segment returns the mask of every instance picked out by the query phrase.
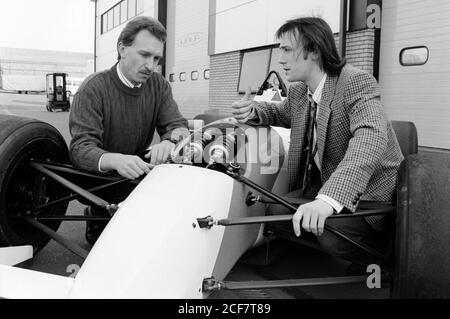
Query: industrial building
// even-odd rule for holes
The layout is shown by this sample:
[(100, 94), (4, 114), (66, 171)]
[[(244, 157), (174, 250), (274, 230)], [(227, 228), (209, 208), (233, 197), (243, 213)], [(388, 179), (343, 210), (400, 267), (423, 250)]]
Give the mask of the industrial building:
[(185, 117), (192, 118), (201, 112), (214, 112), (229, 113), (231, 103), (242, 97), (243, 90), (248, 84), (255, 91), (269, 70), (280, 70), (276, 60), (278, 52), (274, 34), (278, 26), (289, 18), (307, 15), (321, 16), (331, 25), (341, 52), (351, 64), (372, 73), (380, 82), (383, 103), (388, 114), (392, 120), (413, 121), (418, 129), (420, 146), (424, 148), (450, 150), (450, 91), (450, 62), (446, 57), (450, 50), (450, 2), (443, 0), (412, 1), (400, 0), (314, 0), (142, 0), (95, 0), (96, 31), (95, 38), (95, 69), (99, 71), (111, 67), (117, 60), (116, 44), (118, 36), (125, 23), (137, 15), (147, 15), (159, 19), (167, 28), (168, 38), (165, 50), (165, 58), (161, 65), (161, 72), (172, 85), (174, 97)]
[(26, 92), (34, 91), (37, 92), (45, 90), (46, 73), (60, 72), (67, 73), (70, 78), (84, 78), (94, 71), (93, 64), (93, 53), (83, 53), (56, 51), (13, 48), (0, 47), (0, 89), (6, 90)]

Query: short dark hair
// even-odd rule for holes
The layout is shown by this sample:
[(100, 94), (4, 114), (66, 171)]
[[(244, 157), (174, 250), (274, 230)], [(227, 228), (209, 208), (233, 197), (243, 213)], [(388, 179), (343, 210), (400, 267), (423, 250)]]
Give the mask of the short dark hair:
[(303, 17), (292, 19), (287, 21), (277, 30), (276, 35), (278, 39), (286, 34), (290, 34), (294, 36), (298, 44), (302, 46), (305, 53), (315, 53), (318, 55), (319, 59), (318, 63), (320, 68), (329, 75), (335, 75), (339, 74), (341, 70), (346, 63), (346, 59), (340, 57), (337, 49), (332, 31), (329, 25), (323, 19), (316, 17)]
[[(126, 46), (131, 46), (137, 34), (142, 30), (147, 30), (154, 36), (159, 40), (164, 43), (166, 41), (167, 35), (166, 29), (164, 27), (159, 21), (153, 18), (146, 16), (138, 16), (127, 23), (124, 28), (121, 32), (117, 41), (117, 51), (120, 43)], [(118, 52), (118, 60), (120, 60), (120, 55)]]

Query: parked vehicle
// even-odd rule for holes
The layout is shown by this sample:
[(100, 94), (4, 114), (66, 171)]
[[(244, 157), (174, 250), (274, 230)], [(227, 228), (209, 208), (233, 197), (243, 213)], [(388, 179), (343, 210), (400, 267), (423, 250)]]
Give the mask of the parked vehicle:
[(67, 90), (70, 95), (71, 96), (75, 95), (78, 89), (82, 83), (84, 79), (85, 78), (81, 78), (67, 77), (66, 82), (67, 80)]
[(67, 89), (67, 73), (50, 73), (46, 75), (46, 88), (47, 100), (46, 107), (49, 112), (53, 112), (53, 110), (58, 109), (64, 111), (68, 111), (70, 108), (70, 102), (69, 93)]

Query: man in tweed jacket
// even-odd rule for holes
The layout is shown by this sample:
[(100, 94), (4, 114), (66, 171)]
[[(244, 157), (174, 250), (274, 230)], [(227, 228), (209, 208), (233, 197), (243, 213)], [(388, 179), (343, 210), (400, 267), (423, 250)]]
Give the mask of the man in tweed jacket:
[[(270, 125), (291, 128), (288, 166), (290, 197), (303, 196), (301, 192), (305, 162), (306, 133), (311, 99), (317, 104), (316, 128), (314, 140), (318, 147), (314, 160), (316, 172), (314, 201), (300, 206), (295, 214), (292, 221), (295, 234), (300, 237), (301, 228), (316, 235), (321, 247), (334, 255), (364, 263), (371, 262), (364, 253), (354, 246), (327, 232), (323, 233), (325, 220), (333, 214), (356, 212), (360, 200), (390, 201), (394, 199), (397, 176), (397, 171), (403, 158), (396, 136), (381, 104), (379, 86), (372, 75), (349, 65), (338, 55), (331, 29), (326, 22), (319, 18), (311, 17), (290, 20), (280, 27), (276, 35), (280, 42), (280, 62), (285, 70), (288, 81), (297, 83), (291, 85), (287, 99), (280, 104), (249, 101), (241, 101), (233, 103), (233, 114), (240, 121), (255, 125)], [(385, 230), (385, 224), (381, 216), (363, 218), (330, 219), (326, 222), (351, 237), (377, 249), (385, 250), (389, 242)], [(282, 207), (275, 214), (288, 213)]]

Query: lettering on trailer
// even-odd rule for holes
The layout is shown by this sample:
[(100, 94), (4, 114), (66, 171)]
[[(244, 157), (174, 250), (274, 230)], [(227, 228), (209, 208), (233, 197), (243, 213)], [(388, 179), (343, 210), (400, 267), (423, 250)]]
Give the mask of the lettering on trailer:
[(378, 4), (369, 4), (367, 7), (366, 12), (367, 16), (366, 21), (367, 27), (370, 29), (379, 29), (381, 26), (381, 6)]
[(186, 34), (181, 37), (178, 42), (178, 45), (181, 47), (185, 47), (193, 45), (200, 43), (203, 37), (203, 33), (201, 32), (195, 32), (197, 33), (192, 33)]

